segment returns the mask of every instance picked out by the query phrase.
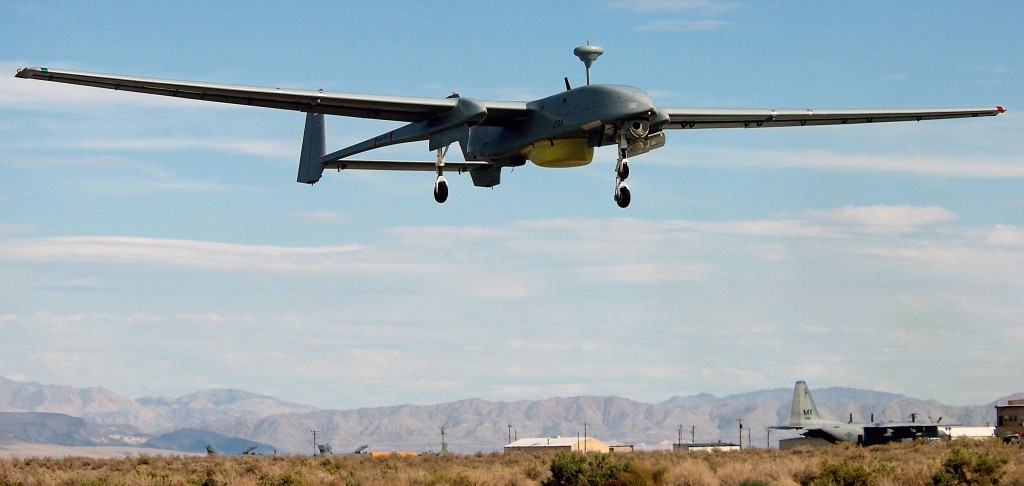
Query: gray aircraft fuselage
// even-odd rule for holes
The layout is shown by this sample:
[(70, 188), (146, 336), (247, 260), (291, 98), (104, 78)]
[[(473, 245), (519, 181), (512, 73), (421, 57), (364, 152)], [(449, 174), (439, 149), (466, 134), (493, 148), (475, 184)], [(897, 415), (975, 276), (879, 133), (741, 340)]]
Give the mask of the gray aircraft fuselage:
[(669, 121), (668, 115), (657, 110), (650, 96), (639, 88), (619, 85), (586, 85), (527, 103), (533, 114), (512, 124), (499, 126), (481, 125), (472, 127), (465, 153), (475, 160), (508, 161), (508, 165), (522, 165), (526, 160), (522, 154), (523, 148), (546, 140), (585, 139), (591, 148), (615, 142), (611, 136), (605, 137), (600, 127), (616, 127), (624, 123), (635, 121), (647, 124), (650, 133), (658, 133)]

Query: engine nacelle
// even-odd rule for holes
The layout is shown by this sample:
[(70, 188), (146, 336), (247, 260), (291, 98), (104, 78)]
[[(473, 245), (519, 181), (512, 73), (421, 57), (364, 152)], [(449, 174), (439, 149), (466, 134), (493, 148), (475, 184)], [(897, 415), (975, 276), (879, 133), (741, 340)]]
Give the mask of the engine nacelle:
[(536, 165), (549, 168), (559, 168), (580, 167), (588, 164), (593, 160), (594, 149), (588, 145), (587, 139), (558, 139), (554, 140), (545, 140), (532, 144), (523, 150), (523, 155)]

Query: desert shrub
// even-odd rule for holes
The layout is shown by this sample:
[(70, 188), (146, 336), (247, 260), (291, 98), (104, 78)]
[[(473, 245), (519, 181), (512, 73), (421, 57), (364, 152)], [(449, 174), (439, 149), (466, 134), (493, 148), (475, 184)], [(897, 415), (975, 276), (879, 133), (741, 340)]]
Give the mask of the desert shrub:
[(827, 459), (821, 462), (817, 476), (811, 480), (808, 484), (816, 486), (868, 486), (874, 484), (871, 472), (864, 463), (846, 459), (838, 461)]
[(260, 486), (300, 486), (308, 483), (299, 469), (289, 468), (279, 473), (273, 474), (266, 474), (258, 478), (257, 484)]
[[(209, 475), (196, 477), (189, 481), (190, 486), (219, 486), (222, 484), (214, 477)], [(171, 484), (169, 481), (165, 484)]]
[(603, 485), (625, 469), (625, 464), (618, 461), (609, 454), (594, 454), (588, 456), (577, 452), (569, 453), (558, 453), (553, 459), (550, 468), (551, 476), (541, 484), (548, 486), (592, 486)]
[(1007, 459), (990, 451), (975, 451), (956, 446), (949, 452), (941, 467), (931, 478), (931, 484), (937, 486), (968, 485), (987, 485), (998, 484), (1003, 466), (1007, 463)]
[(649, 465), (633, 461), (625, 462), (624, 467), (610, 478), (604, 484), (611, 486), (656, 486), (664, 484), (667, 473), (667, 467), (660, 465)]
[(475, 484), (472, 480), (467, 477), (464, 473), (457, 471), (451, 471), (447, 469), (440, 469), (431, 472), (423, 483), (426, 486), (471, 486)]
[(671, 468), (666, 477), (666, 484), (674, 486), (717, 486), (719, 482), (714, 472), (708, 464), (702, 460), (694, 460), (685, 460)]

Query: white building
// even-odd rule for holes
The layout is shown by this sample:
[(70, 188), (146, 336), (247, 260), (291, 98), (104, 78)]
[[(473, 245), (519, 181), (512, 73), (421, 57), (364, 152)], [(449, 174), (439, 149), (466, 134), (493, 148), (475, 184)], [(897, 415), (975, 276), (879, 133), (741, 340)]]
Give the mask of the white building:
[(523, 438), (509, 444), (504, 447), (505, 453), (520, 451), (540, 451), (544, 450), (565, 451), (596, 452), (601, 452), (605, 453), (609, 452), (609, 445), (592, 437), (585, 438), (577, 437), (545, 437), (543, 438)]
[(993, 437), (995, 436), (995, 426), (946, 426), (941, 428), (952, 440), (969, 439), (981, 439)]

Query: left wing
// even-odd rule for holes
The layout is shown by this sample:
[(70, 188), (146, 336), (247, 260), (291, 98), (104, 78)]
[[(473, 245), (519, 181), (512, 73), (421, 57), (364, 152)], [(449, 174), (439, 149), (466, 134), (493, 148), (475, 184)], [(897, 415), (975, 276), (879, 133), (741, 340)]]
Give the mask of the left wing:
[(845, 124), (904, 121), (916, 121), (952, 118), (963, 118), (983, 116), (994, 116), (1006, 111), (1002, 106), (989, 107), (901, 109), (852, 110), (843, 109), (806, 110), (736, 109), (675, 108), (659, 108), (669, 116), (668, 129), (714, 128), (745, 128)]
[[(362, 94), (299, 90), (171, 80), (155, 78), (111, 75), (36, 67), (19, 69), (15, 77), (49, 81), (166, 96), (224, 103), (364, 118), (411, 122), (420, 122), (449, 112), (456, 107), (458, 99)], [(531, 114), (525, 102), (507, 101), (481, 101), (487, 111), (487, 116), (480, 124), (497, 124), (503, 120), (521, 118)]]

